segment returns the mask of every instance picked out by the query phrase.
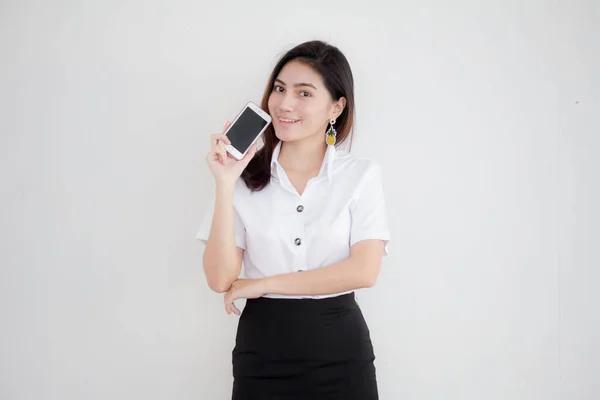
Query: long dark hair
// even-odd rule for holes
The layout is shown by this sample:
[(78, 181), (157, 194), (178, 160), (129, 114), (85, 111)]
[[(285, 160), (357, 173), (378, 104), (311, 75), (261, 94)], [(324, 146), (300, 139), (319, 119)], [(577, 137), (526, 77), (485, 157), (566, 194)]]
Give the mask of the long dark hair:
[[(321, 41), (309, 41), (296, 46), (283, 55), (273, 69), (263, 95), (261, 103), (261, 108), (268, 113), (268, 101), (273, 89), (275, 80), (284, 66), (289, 62), (294, 60), (306, 64), (320, 74), (326, 87), (334, 101), (338, 100), (342, 97), (346, 97), (346, 104), (341, 114), (336, 120), (335, 126), (337, 134), (336, 146), (340, 145), (349, 139), (351, 145), (355, 110), (353, 75), (347, 59), (337, 47)], [(269, 184), (271, 177), (271, 170), (270, 165), (273, 152), (279, 141), (271, 124), (263, 134), (264, 145), (256, 154), (245, 169), (241, 176), (248, 188), (254, 191), (260, 191)], [(325, 140), (325, 132), (323, 132), (323, 140)]]

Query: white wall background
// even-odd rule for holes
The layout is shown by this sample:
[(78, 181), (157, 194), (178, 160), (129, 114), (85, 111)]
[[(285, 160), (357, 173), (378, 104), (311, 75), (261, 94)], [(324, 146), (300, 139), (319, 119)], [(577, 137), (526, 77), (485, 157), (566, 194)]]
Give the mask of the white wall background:
[(361, 293), (361, 302), (374, 339), (382, 399), (590, 400), (600, 398), (600, 295), (594, 290), (600, 279), (600, 4), (596, 1), (403, 1), (399, 2), (355, 1), (250, 2), (148, 1), (5, 1), (0, 2), (0, 220), (0, 396), (3, 400), (82, 399), (228, 399), (231, 381), (231, 350), (238, 318), (224, 314), (221, 297), (207, 289), (201, 267), (202, 245), (193, 239), (212, 191), (212, 179), (204, 161), (209, 134), (219, 131), (247, 100), (259, 101), (271, 67), (282, 52), (302, 41), (319, 37), (341, 47), (351, 62), (356, 80), (358, 127), (354, 153), (375, 158), (383, 165), (393, 238), (377, 287)]

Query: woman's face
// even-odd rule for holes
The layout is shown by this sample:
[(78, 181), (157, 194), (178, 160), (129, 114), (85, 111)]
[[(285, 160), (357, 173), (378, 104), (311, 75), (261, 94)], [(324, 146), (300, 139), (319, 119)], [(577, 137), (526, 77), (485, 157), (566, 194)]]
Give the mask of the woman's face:
[(325, 139), (325, 131), (330, 118), (337, 118), (343, 110), (345, 99), (334, 101), (325, 87), (321, 76), (310, 67), (298, 61), (291, 61), (284, 66), (275, 81), (268, 102), (268, 106), (276, 136), (283, 141), (295, 141), (321, 135), (323, 142)]

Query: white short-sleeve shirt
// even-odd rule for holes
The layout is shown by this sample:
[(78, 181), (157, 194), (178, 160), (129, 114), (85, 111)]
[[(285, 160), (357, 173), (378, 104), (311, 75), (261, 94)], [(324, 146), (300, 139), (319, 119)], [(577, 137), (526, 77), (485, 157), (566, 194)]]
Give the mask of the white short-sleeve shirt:
[[(240, 177), (236, 184), (234, 194), (234, 228), (236, 245), (244, 250), (243, 269), (246, 278), (254, 279), (292, 272), (312, 270), (339, 262), (349, 257), (351, 246), (361, 240), (378, 239), (385, 241), (385, 255), (390, 235), (387, 220), (380, 167), (372, 160), (357, 157), (328, 145), (320, 173), (308, 182), (301, 196), (292, 185), (278, 159), (281, 146), (281, 141), (274, 150), (271, 165), (271, 182), (262, 191), (251, 192)], [(196, 238), (206, 243), (210, 232), (214, 203), (206, 213)], [(283, 298), (320, 298), (340, 295), (339, 294), (312, 296), (292, 296), (271, 294), (264, 297)]]

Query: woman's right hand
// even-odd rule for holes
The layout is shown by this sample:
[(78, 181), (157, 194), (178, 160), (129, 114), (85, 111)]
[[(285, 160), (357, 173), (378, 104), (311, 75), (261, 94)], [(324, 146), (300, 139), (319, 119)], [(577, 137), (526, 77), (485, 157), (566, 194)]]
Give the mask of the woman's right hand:
[(224, 133), (231, 124), (228, 120), (223, 129), (223, 133), (211, 135), (211, 148), (209, 153), (206, 158), (207, 163), (213, 175), (217, 181), (232, 184), (239, 178), (250, 161), (255, 156), (257, 145), (255, 144), (251, 147), (243, 159), (238, 161), (229, 154), (225, 149), (225, 145), (232, 144)]

